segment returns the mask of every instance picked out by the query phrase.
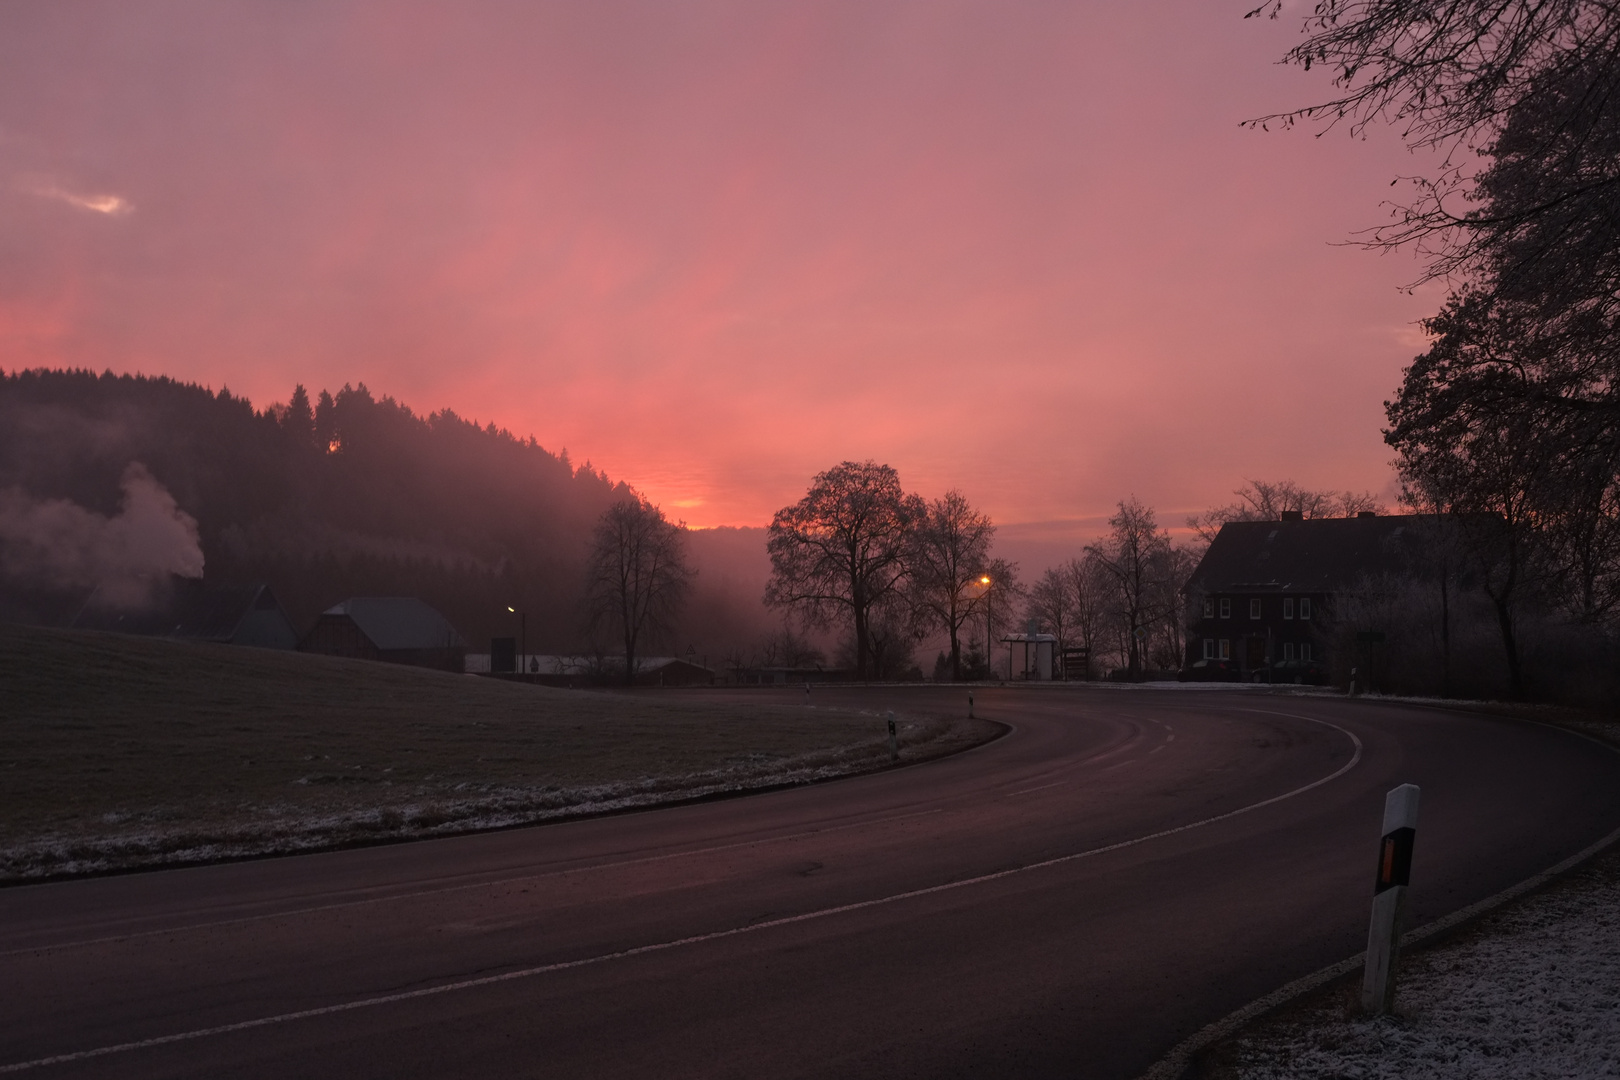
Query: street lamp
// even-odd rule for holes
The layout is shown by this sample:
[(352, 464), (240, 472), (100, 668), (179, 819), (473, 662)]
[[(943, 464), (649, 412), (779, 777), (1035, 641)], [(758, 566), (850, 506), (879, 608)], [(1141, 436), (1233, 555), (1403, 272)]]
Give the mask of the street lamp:
[(988, 682), (993, 671), (992, 648), (992, 626), (990, 596), (990, 590), (993, 580), (987, 575), (981, 575), (979, 582), (984, 588), (984, 597), (986, 621), (986, 653), (985, 657), (986, 669), (986, 681)]
[(519, 614), (520, 620), (520, 653), (518, 665), (519, 674), (527, 674), (526, 627), (526, 613), (519, 613), (512, 605), (506, 605), (509, 613)]

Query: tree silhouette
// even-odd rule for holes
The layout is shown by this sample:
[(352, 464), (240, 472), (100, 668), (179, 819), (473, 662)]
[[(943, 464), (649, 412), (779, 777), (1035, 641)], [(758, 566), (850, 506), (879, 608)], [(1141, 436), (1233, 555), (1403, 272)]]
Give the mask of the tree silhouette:
[(959, 681), (963, 676), (960, 632), (981, 607), (985, 591), (979, 582), (988, 562), (988, 552), (996, 529), (988, 516), (973, 509), (961, 492), (952, 490), (928, 506), (926, 519), (918, 532), (912, 560), (911, 589), (912, 602), (925, 627), (945, 632), (949, 640), (949, 661), (952, 678)]
[(847, 616), (854, 630), (857, 678), (865, 679), (871, 674), (873, 657), (872, 618), (881, 606), (898, 596), (908, 576), (916, 531), (928, 518), (922, 498), (904, 493), (894, 468), (869, 461), (859, 463), (846, 461), (817, 475), (802, 500), (775, 513), (766, 541), (773, 571), (765, 593), (766, 604), (795, 611), (813, 625), (824, 627)]
[(593, 533), (586, 594), (593, 625), (609, 625), (620, 634), (625, 650), (625, 684), (636, 684), (638, 647), (647, 639), (667, 630), (690, 589), (692, 574), (686, 562), (684, 527), (667, 521), (661, 510), (639, 495), (613, 503), (601, 516)]
[(1118, 504), (1118, 513), (1109, 519), (1110, 535), (1085, 549), (1111, 577), (1121, 626), (1124, 632), (1129, 676), (1133, 681), (1141, 677), (1143, 645), (1157, 615), (1155, 605), (1168, 572), (1167, 557), (1171, 549), (1168, 534), (1158, 528), (1153, 510), (1133, 497)]

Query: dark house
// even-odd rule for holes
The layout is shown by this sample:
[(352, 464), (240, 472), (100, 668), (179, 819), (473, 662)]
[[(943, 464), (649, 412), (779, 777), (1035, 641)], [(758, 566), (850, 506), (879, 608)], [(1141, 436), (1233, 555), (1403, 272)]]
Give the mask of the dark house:
[(154, 604), (140, 610), (124, 611), (87, 605), (73, 622), (72, 627), (189, 640), (290, 650), (298, 644), (298, 634), (268, 585), (229, 586), (205, 585), (201, 580), (176, 578)]
[(467, 645), (465, 640), (438, 611), (416, 598), (362, 598), (348, 599), (326, 610), (297, 646), (301, 651), (353, 658), (376, 660), (462, 672)]
[(1298, 512), (1286, 512), (1280, 521), (1231, 522), (1224, 525), (1185, 586), (1189, 614), (1186, 663), (1215, 658), (1236, 660), (1245, 676), (1275, 661), (1296, 660), (1330, 663), (1328, 626), (1335, 595), (1371, 577), (1409, 574), (1423, 532), (1418, 517), (1363, 514), (1353, 518), (1302, 520)]

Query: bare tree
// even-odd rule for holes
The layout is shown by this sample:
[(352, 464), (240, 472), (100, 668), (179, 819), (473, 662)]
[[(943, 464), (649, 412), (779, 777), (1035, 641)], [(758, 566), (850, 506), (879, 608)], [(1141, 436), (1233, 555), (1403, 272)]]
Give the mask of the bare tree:
[[(1620, 604), (1620, 129), (1620, 7), (1610, 0), (1320, 0), (1305, 21), (1306, 38), (1285, 57), (1288, 62), (1332, 69), (1336, 98), (1317, 106), (1259, 121), (1347, 123), (1353, 133), (1379, 121), (1393, 122), (1409, 145), (1441, 150), (1440, 165), (1412, 179), (1413, 195), (1364, 240), (1374, 248), (1412, 247), (1425, 258), (1425, 279), (1443, 279), (1456, 286), (1444, 309), (1425, 325), (1436, 341), (1406, 372), (1399, 399), (1389, 405), (1389, 441), (1401, 454), (1403, 476), (1431, 485), (1423, 499), (1446, 506), (1488, 505), (1513, 523), (1511, 534), (1557, 564), (1561, 594), (1550, 602), (1585, 626), (1611, 620)], [(1494, 440), (1510, 436), (1513, 453), (1503, 464), (1522, 490), (1469, 495), (1457, 482), (1459, 462), (1478, 462), (1468, 487), (1478, 494), (1499, 486)], [(1522, 592), (1523, 576), (1504, 571), (1492, 576)], [(1531, 564), (1508, 552), (1497, 562), (1528, 570)], [(1281, 5), (1270, 0), (1253, 13), (1279, 14)], [(1512, 622), (1504, 607), (1501, 618), (1505, 642)]]
[(1278, 520), (1284, 511), (1298, 512), (1306, 519), (1353, 516), (1360, 511), (1385, 512), (1385, 507), (1372, 492), (1314, 490), (1305, 488), (1290, 480), (1272, 482), (1247, 480), (1241, 488), (1233, 490), (1238, 501), (1187, 518), (1187, 523), (1204, 543), (1212, 542), (1223, 524), (1234, 521)]
[(809, 623), (822, 628), (847, 616), (854, 629), (857, 677), (867, 678), (872, 668), (872, 616), (905, 586), (917, 528), (926, 520), (927, 510), (922, 498), (904, 493), (894, 468), (870, 462), (845, 462), (816, 476), (803, 500), (775, 513), (766, 541), (773, 568), (765, 593), (765, 603), (798, 612)]
[(760, 666), (795, 668), (820, 667), (824, 660), (823, 653), (804, 636), (795, 632), (791, 625), (784, 623), (780, 630), (765, 637), (758, 647)]
[(1118, 513), (1110, 519), (1111, 534), (1086, 549), (1111, 576), (1114, 587), (1114, 599), (1120, 627), (1124, 634), (1123, 649), (1126, 655), (1129, 677), (1134, 680), (1142, 675), (1142, 648), (1159, 613), (1155, 603), (1163, 587), (1162, 576), (1165, 572), (1165, 553), (1170, 547), (1168, 533), (1158, 528), (1153, 510), (1133, 498), (1118, 503)]
[(1111, 612), (1110, 601), (1113, 585), (1113, 577), (1096, 556), (1088, 554), (1071, 559), (1062, 567), (1074, 602), (1073, 630), (1075, 639), (1087, 652), (1088, 675), (1101, 653), (1101, 647), (1106, 637)]
[(1162, 669), (1180, 668), (1186, 656), (1187, 596), (1182, 590), (1198, 565), (1199, 553), (1187, 547), (1167, 543), (1160, 548), (1156, 557), (1161, 564), (1153, 575), (1155, 582), (1150, 608), (1154, 617), (1154, 627), (1149, 631), (1150, 654), (1155, 664)]
[(1057, 655), (1060, 659), (1073, 631), (1076, 614), (1075, 596), (1069, 576), (1064, 567), (1047, 568), (1039, 580), (1030, 587), (1026, 607), (1026, 617), (1047, 629), (1056, 639)]
[[(1411, 178), (1416, 196), (1368, 239), (1377, 248), (1412, 244), (1429, 257), (1427, 276), (1477, 280), (1501, 275), (1510, 293), (1534, 278), (1548, 295), (1616, 296), (1615, 208), (1620, 175), (1616, 147), (1615, 91), (1620, 82), (1620, 8), (1608, 0), (1320, 0), (1305, 21), (1306, 38), (1284, 57), (1287, 63), (1331, 69), (1337, 97), (1305, 109), (1258, 118), (1251, 124), (1347, 123), (1354, 135), (1376, 122), (1392, 122), (1410, 147), (1440, 150), (1444, 156), (1432, 176)], [(1248, 14), (1280, 15), (1281, 0), (1269, 0)], [(1476, 151), (1497, 160), (1485, 171), (1473, 167)]]
[(661, 510), (640, 496), (633, 495), (610, 506), (595, 526), (589, 560), (586, 599), (593, 627), (606, 624), (622, 636), (625, 652), (625, 678), (628, 686), (636, 682), (638, 645), (666, 631), (688, 594), (693, 574), (686, 562), (684, 525), (668, 522)]
[(924, 627), (944, 631), (949, 638), (951, 678), (958, 681), (963, 677), (960, 635), (964, 626), (976, 615), (986, 593), (981, 581), (987, 567), (988, 552), (996, 529), (988, 516), (975, 510), (961, 493), (953, 490), (929, 505), (926, 521), (918, 532), (912, 563), (910, 596)]

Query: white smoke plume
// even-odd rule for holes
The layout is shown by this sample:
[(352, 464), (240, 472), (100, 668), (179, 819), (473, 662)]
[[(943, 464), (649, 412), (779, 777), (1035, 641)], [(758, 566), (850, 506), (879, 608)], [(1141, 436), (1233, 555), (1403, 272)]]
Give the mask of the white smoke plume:
[(36, 500), (18, 486), (0, 492), (0, 569), (7, 577), (39, 586), (62, 588), (94, 588), (96, 605), (130, 610), (146, 605), (171, 575), (201, 578), (204, 564), (196, 519), (180, 509), (172, 496), (140, 463), (131, 463), (122, 476), (122, 498), (119, 512), (110, 518), (65, 499)]

